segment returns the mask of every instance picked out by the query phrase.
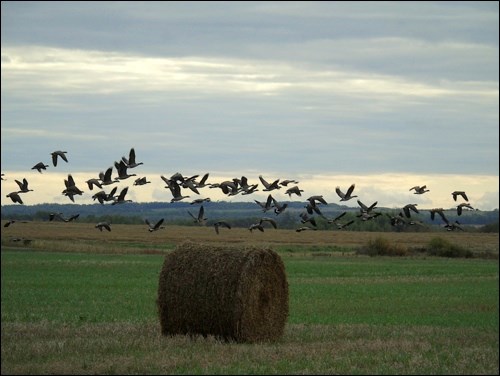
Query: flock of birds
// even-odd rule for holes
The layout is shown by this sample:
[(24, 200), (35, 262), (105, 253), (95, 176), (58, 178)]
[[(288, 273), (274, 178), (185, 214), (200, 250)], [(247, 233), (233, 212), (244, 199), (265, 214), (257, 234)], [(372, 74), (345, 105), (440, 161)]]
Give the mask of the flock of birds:
[[(108, 203), (111, 205), (124, 204), (133, 200), (126, 199), (129, 187), (122, 188), (117, 195), (118, 185), (107, 191), (107, 187), (135, 176), (134, 187), (152, 183), (146, 179), (128, 171), (144, 164), (136, 161), (135, 148), (130, 148), (128, 159), (124, 156), (112, 166), (99, 173), (97, 178), (91, 178), (85, 181), (90, 191), (96, 190), (91, 199), (103, 205)], [(161, 174), (161, 178), (172, 195), (170, 202), (177, 202), (191, 198), (187, 193), (199, 195), (202, 188), (220, 189), (226, 196), (249, 195), (259, 191), (259, 183), (251, 184), (245, 176), (215, 183), (208, 183), (209, 172), (205, 174), (199, 179), (199, 175), (185, 176), (178, 172), (167, 178)], [(296, 229), (297, 232), (317, 229), (316, 217), (318, 216), (342, 230), (354, 223), (353, 219), (344, 222), (340, 220), (347, 214), (346, 210), (332, 219), (323, 214), (321, 208), (328, 204), (321, 194), (307, 197), (303, 211), (299, 214), (301, 226)], [(260, 174), (259, 178), (263, 192), (274, 192), (286, 187), (285, 193), (292, 199), (292, 195), (301, 197), (304, 190), (300, 189), (296, 180), (287, 180), (276, 179), (269, 182)], [(392, 226), (400, 228), (423, 223), (412, 219), (412, 213), (420, 213), (415, 203), (404, 205), (396, 216), (386, 213)], [(269, 193), (265, 202), (254, 200), (264, 213), (271, 211), (277, 216), (287, 209), (288, 203), (279, 201)], [(369, 221), (383, 214), (375, 211), (377, 202), (366, 205), (358, 199), (359, 213), (355, 216), (362, 221)], [(75, 197), (84, 193), (78, 186), (70, 173), (64, 180), (64, 188), (61, 193), (75, 203)], [(20, 188), (6, 195), (14, 203), (23, 204), (22, 195), (33, 191), (29, 186), (27, 178), (15, 181)], [(447, 231), (463, 230), (458, 221), (451, 221), (447, 219), (444, 208), (434, 208), (429, 210), (431, 219), (435, 219), (436, 214), (441, 218)], [(187, 212), (197, 224), (203, 225), (207, 224), (203, 203), (211, 201), (209, 197), (194, 199), (190, 204), (201, 204), (197, 213)], [(276, 229), (278, 224), (275, 219), (266, 215), (248, 227), (249, 232), (256, 230), (264, 232), (267, 224)], [(464, 191), (453, 191), (451, 194), (455, 203), (459, 197), (466, 201), (457, 204), (457, 215), (461, 215), (464, 210), (475, 210), (469, 203), (469, 199)], [(354, 194), (355, 184), (351, 184), (344, 192), (338, 185), (335, 190), (342, 203), (358, 197)], [(67, 151), (58, 150), (51, 153), (53, 166), (56, 167), (60, 159), (68, 164)], [(145, 220), (149, 232), (154, 232), (164, 228), (164, 217), (155, 223)], [(60, 213), (52, 213), (48, 219), (69, 222), (77, 219), (79, 214), (66, 218)], [(419, 196), (431, 191), (424, 185), (412, 187), (408, 190)], [(231, 229), (231, 225), (226, 221), (216, 221), (213, 225), (217, 235), (221, 228)], [(31, 168), (41, 173), (50, 166), (40, 161)], [(95, 225), (95, 229), (111, 231), (111, 223), (100, 222)], [(3, 225), (7, 227), (16, 221), (12, 220)], [(115, 168), (116, 176), (112, 177)]]

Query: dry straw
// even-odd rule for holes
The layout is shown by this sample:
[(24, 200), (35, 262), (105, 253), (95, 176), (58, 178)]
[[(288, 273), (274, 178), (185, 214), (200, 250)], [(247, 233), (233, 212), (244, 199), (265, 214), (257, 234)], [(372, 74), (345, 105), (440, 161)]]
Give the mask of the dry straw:
[(253, 342), (278, 340), (282, 335), (288, 315), (288, 284), (283, 262), (277, 253), (269, 249), (260, 249), (255, 247), (237, 248), (233, 247), (208, 245), (190, 242), (183, 242), (171, 253), (166, 256), (160, 275), (157, 302), (162, 334), (166, 335), (185, 334), (206, 336), (210, 335), (239, 342)]

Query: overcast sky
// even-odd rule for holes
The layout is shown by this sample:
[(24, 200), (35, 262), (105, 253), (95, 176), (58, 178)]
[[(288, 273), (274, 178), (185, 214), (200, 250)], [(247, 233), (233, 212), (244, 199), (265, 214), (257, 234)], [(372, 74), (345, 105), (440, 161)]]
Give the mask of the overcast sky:
[[(369, 204), (378, 200), (379, 206), (396, 207), (412, 202), (425, 207), (453, 207), (453, 190), (466, 190), (472, 205), (488, 211), (499, 207), (499, 2), (207, 2), (45, 2), (1, 1), (1, 143), (2, 205), (13, 203), (5, 194), (18, 189), (15, 179), (27, 178), (33, 191), (22, 195), (26, 205), (47, 202), (72, 203), (62, 193), (66, 176), (71, 173), (85, 194), (74, 199), (78, 203), (93, 203), (85, 181), (111, 166), (134, 147), (138, 161), (145, 163), (128, 172), (147, 177), (151, 184), (133, 188), (133, 177), (121, 183), (134, 201), (169, 201), (172, 197), (159, 176), (209, 174), (211, 183), (246, 175), (251, 183), (259, 183), (259, 174), (268, 180), (297, 179), (306, 196), (321, 194), (330, 202), (340, 203), (334, 187), (345, 189), (354, 182), (359, 198)], [(268, 194), (260, 190), (256, 195), (226, 197), (207, 187), (201, 196), (238, 201), (260, 199)], [(66, 150), (69, 162), (52, 166), (50, 153), (55, 150)], [(415, 196), (410, 187), (426, 184), (431, 192)], [(50, 165), (42, 175), (31, 169), (38, 161)], [(281, 199), (289, 197), (282, 192), (274, 194)], [(347, 205), (358, 206), (354, 199)]]

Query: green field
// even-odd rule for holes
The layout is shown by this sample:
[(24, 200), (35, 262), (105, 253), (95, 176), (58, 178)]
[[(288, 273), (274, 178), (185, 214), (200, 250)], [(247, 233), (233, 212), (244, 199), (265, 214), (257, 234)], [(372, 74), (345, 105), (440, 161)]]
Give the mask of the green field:
[(109, 254), (48, 252), (2, 246), (2, 281), (2, 374), (319, 374), (499, 374), (499, 309), (498, 260), (419, 257), (374, 257), (334, 254), (319, 256), (281, 252), (286, 268), (289, 285), (289, 317), (284, 336), (276, 343), (240, 344), (223, 342), (211, 337), (161, 336), (155, 303), (159, 276), (164, 256), (156, 254)]

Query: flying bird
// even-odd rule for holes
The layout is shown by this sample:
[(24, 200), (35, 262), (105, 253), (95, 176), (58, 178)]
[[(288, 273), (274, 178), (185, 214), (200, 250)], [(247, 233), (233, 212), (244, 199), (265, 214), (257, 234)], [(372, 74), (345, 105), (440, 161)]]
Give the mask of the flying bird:
[(18, 185), (20, 187), (20, 191), (19, 189), (18, 193), (24, 193), (29, 192), (34, 190), (28, 188), (28, 182), (26, 178), (24, 178), (22, 182), (18, 180), (15, 180), (15, 181)]
[(12, 192), (8, 194), (7, 193), (6, 197), (10, 197), (13, 202), (16, 203), (23, 204), (23, 202), (18, 192)]
[(125, 187), (120, 193), (118, 197), (114, 199), (114, 200), (111, 205), (120, 204), (122, 204), (128, 202), (132, 202), (132, 200), (128, 199), (126, 201), (125, 197), (128, 191), (128, 187)]
[(31, 168), (31, 169), (35, 169), (38, 170), (39, 173), (42, 173), (42, 170), (46, 170), (47, 166), (48, 167), (50, 166), (43, 163), (44, 162), (40, 162), (38, 163)]
[(195, 223), (198, 223), (203, 225), (206, 221), (208, 219), (204, 217), (204, 209), (203, 205), (201, 205), (197, 216), (195, 216), (189, 211), (188, 210), (189, 215), (193, 218)]
[(68, 160), (66, 156), (67, 151), (62, 151), (58, 150), (51, 153), (52, 157), (52, 160), (54, 167), (57, 166), (58, 158), (59, 157), (65, 161), (66, 162), (68, 162)]
[(422, 185), (424, 186), (415, 186), (409, 189), (409, 191), (414, 190), (415, 190), (414, 194), (422, 194), (429, 191), (430, 190), (426, 189), (426, 185)]
[(467, 196), (465, 192), (463, 191), (455, 191), (451, 193), (453, 197), (454, 201), (457, 201), (457, 197), (460, 196), (462, 196), (465, 201), (469, 201)]
[(125, 163), (128, 168), (133, 168), (143, 164), (143, 162), (138, 162), (137, 164), (136, 160), (135, 149), (133, 148), (131, 148), (129, 154), (129, 158), (122, 157), (122, 161)]
[(149, 232), (153, 232), (164, 228), (162, 225), (164, 221), (164, 217), (157, 222), (157, 223), (153, 225), (148, 219), (145, 219), (145, 223), (149, 226), (148, 230)]
[(404, 213), (407, 218), (411, 218), (411, 211), (412, 211), (418, 214), (419, 212), (417, 208), (416, 209), (417, 204), (407, 204), (402, 208)]
[(264, 186), (266, 188), (262, 190), (265, 191), (273, 191), (271, 190), (281, 189), (281, 186), (278, 185), (279, 181), (279, 179), (277, 179), (271, 183), (269, 183), (261, 176), (263, 175), (259, 175), (259, 179)]
[(111, 231), (111, 228), (109, 223), (105, 222), (100, 222), (95, 225), (95, 228), (98, 228), (102, 233), (103, 229), (106, 229), (107, 231)]
[(475, 209), (468, 203), (462, 203), (457, 206), (457, 215), (461, 216), (460, 215), (462, 214), (463, 208), (467, 208), (473, 210)]
[(352, 193), (355, 187), (355, 184), (352, 184), (348, 189), (346, 193), (345, 194), (339, 189), (341, 188), (337, 186), (336, 188), (336, 192), (341, 199), (339, 200), (342, 201), (347, 201), (355, 197), (359, 197), (355, 195), (352, 195)]
[(218, 221), (214, 223), (214, 228), (216, 233), (219, 234), (219, 227), (225, 227), (229, 229), (231, 229), (231, 225), (224, 221)]

